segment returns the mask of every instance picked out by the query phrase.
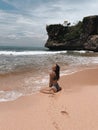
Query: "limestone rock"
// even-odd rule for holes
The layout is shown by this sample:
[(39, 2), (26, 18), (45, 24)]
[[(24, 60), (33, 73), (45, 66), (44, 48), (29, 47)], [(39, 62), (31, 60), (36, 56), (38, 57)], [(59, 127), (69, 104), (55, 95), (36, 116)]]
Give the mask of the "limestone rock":
[(95, 15), (93, 16), (84, 17), (82, 21), (83, 22), (79, 21), (76, 25), (72, 26), (66, 26), (59, 24), (50, 25), (46, 27), (46, 28), (48, 35), (48, 39), (45, 45), (45, 47), (46, 47), (52, 50), (89, 50), (98, 51), (97, 47), (98, 43), (97, 37), (98, 33), (98, 15)]
[(88, 42), (83, 45), (85, 45), (85, 49), (93, 51), (98, 51), (98, 35), (93, 35), (89, 36), (89, 37), (87, 41)]

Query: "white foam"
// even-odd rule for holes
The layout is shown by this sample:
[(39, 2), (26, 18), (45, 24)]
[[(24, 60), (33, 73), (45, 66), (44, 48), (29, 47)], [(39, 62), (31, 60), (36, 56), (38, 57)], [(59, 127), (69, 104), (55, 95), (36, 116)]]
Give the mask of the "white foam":
[(13, 90), (11, 91), (0, 91), (0, 102), (12, 101), (15, 100), (20, 97), (24, 95), (23, 94), (17, 91)]
[(86, 53), (87, 51), (82, 50), (80, 51), (74, 51), (74, 52), (82, 54)]
[(33, 77), (25, 78), (24, 80), (25, 86), (24, 86), (26, 89), (26, 95), (29, 91), (29, 93), (33, 93), (40, 90), (42, 87), (47, 85), (48, 83), (48, 76), (44, 75), (46, 76), (38, 77)]
[(41, 55), (50, 54), (56, 54), (63, 53), (67, 53), (67, 51), (24, 51), (20, 52), (12, 51), (0, 51), (0, 55), (17, 55), (15, 56), (20, 55), (38, 55), (43, 54)]

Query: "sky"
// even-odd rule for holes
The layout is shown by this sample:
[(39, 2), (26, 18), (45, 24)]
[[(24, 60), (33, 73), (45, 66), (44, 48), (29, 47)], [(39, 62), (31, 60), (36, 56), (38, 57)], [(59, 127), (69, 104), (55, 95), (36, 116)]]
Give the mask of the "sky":
[(83, 17), (93, 15), (98, 15), (98, 0), (0, 0), (0, 46), (4, 45), (5, 46), (11, 45), (14, 46), (43, 46), (48, 38), (46, 30), (46, 25), (55, 24), (63, 24), (66, 20), (73, 24), (77, 23), (78, 21), (82, 21)]

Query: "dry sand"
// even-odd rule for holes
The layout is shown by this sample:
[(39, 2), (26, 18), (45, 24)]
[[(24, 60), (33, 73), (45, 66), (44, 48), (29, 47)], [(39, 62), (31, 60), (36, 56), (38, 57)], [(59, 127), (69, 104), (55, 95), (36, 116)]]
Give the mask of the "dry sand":
[(98, 68), (94, 69), (88, 69), (69, 75), (61, 77), (59, 83), (63, 90), (59, 92), (54, 95), (48, 94), (39, 93), (28, 96), (22, 97), (14, 101), (8, 102), (0, 103), (0, 130), (98, 130)]

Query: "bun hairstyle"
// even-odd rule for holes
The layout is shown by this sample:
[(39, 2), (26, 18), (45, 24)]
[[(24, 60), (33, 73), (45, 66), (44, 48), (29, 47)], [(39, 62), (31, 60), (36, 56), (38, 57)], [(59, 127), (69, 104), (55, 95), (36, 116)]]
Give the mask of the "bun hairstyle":
[(59, 80), (60, 78), (60, 67), (57, 63), (56, 66), (56, 70), (55, 71), (56, 75), (56, 79)]

